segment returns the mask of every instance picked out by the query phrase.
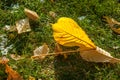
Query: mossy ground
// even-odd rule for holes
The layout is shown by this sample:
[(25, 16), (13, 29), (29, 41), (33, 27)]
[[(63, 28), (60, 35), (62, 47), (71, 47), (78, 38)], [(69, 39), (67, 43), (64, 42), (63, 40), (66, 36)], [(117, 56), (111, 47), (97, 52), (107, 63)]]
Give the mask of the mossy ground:
[[(29, 76), (35, 77), (36, 79), (37, 80), (119, 80), (120, 78), (120, 64), (100, 63), (93, 63), (84, 61), (79, 55), (79, 53), (69, 55), (67, 59), (66, 58), (65, 60), (63, 56), (59, 56), (55, 57), (53, 56), (45, 58), (43, 61), (30, 60), (32, 59), (30, 58), (33, 54), (33, 50), (44, 43), (47, 43), (50, 49), (50, 53), (54, 51), (55, 42), (54, 39), (52, 35), (52, 29), (50, 23), (55, 23), (59, 17), (69, 17), (75, 20), (86, 32), (95, 44), (100, 47), (111, 53), (114, 57), (120, 58), (120, 37), (119, 35), (114, 33), (103, 20), (102, 16), (109, 16), (114, 18), (120, 21), (120, 2), (119, 4), (117, 0), (56, 0), (52, 3), (51, 0), (0, 0), (0, 35), (5, 34), (7, 35), (8, 40), (7, 45), (11, 45), (12, 44), (14, 45), (12, 50), (10, 50), (7, 56), (10, 60), (9, 65), (15, 70), (20, 73), (20, 75), (25, 79), (23, 80), (28, 80)], [(32, 31), (31, 32), (23, 33), (18, 35), (17, 32), (7, 32), (2, 29), (5, 25), (14, 25), (15, 21), (26, 18), (26, 16), (24, 13), (24, 9), (25, 7), (32, 10), (37, 12), (40, 17), (40, 21), (34, 21), (30, 20), (30, 25), (32, 29)], [(22, 60), (16, 61), (10, 58), (9, 54), (13, 54), (12, 53), (18, 54), (22, 56), (25, 56), (26, 58)], [(0, 80), (5, 80), (7, 76), (4, 71), (4, 66), (0, 65)], [(58, 15), (54, 18), (49, 15), (49, 11), (53, 11)], [(19, 4), (19, 8), (13, 8), (12, 5), (16, 5), (14, 4)], [(82, 20), (77, 19), (82, 16), (86, 16), (86, 18)], [(113, 48), (117, 46), (118, 47), (117, 49)]]

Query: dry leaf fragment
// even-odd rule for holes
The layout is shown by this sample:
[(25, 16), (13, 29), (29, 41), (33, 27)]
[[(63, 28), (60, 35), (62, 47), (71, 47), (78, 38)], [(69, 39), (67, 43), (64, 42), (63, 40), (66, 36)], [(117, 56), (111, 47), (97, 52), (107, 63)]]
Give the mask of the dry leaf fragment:
[(49, 53), (49, 49), (47, 45), (45, 44), (43, 44), (43, 45), (37, 48), (32, 52), (34, 52), (34, 56), (31, 57), (34, 58), (38, 58), (43, 59), (47, 56), (45, 55)]
[(27, 19), (22, 19), (16, 22), (16, 28), (18, 32), (18, 34), (20, 34), (24, 32), (28, 32), (31, 31), (30, 24), (29, 23), (29, 19), (25, 18)]
[(5, 71), (8, 75), (7, 80), (23, 80), (21, 76), (9, 66), (6, 64), (6, 70)]
[(54, 32), (53, 33), (54, 38), (56, 41), (57, 42), (62, 45), (65, 46), (79, 46), (80, 48), (80, 54), (84, 60), (92, 62), (108, 62), (113, 63), (120, 62), (120, 59), (115, 58), (110, 55), (111, 54), (106, 51), (94, 45), (94, 43), (89, 39), (87, 35), (74, 20), (73, 20), (69, 18), (64, 17), (60, 18), (57, 22), (58, 23), (53, 24), (52, 27)]
[(28, 17), (29, 18), (33, 20), (38, 20), (39, 18), (38, 14), (37, 13), (26, 8), (24, 10), (25, 13)]
[(7, 64), (9, 61), (9, 59), (4, 56), (1, 58), (0, 59), (0, 64)]
[(113, 63), (120, 62), (120, 59), (115, 58), (110, 55), (111, 54), (106, 51), (98, 47), (94, 50), (82, 51), (81, 50), (80, 54), (83, 59), (87, 61), (94, 62), (108, 62)]
[(55, 12), (51, 11), (50, 10), (49, 15), (54, 18), (57, 16)]
[(24, 57), (22, 57), (19, 55), (14, 54), (10, 54), (10, 56), (12, 59), (18, 61), (16, 60), (24, 59)]
[(120, 28), (115, 28), (115, 24), (116, 25), (120, 26), (120, 22), (119, 22), (112, 18), (105, 16), (102, 17), (106, 19), (105, 21), (109, 24), (110, 27), (115, 33), (120, 34)]
[(11, 32), (16, 31), (16, 26), (5, 25), (3, 28), (3, 30)]

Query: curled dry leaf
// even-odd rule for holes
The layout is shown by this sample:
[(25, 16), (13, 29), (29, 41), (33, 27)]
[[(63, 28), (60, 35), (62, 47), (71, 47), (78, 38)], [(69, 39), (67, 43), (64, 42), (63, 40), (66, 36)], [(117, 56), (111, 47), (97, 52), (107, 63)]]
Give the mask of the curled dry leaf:
[(10, 56), (12, 59), (18, 61), (16, 60), (24, 59), (24, 57), (22, 57), (19, 55), (14, 54), (10, 54)]
[(28, 32), (31, 31), (30, 24), (29, 23), (29, 19), (25, 18), (27, 19), (22, 19), (16, 22), (16, 28), (18, 32), (18, 34), (20, 34), (24, 32)]
[(33, 20), (38, 20), (39, 18), (39, 17), (37, 13), (26, 8), (25, 7), (24, 11), (28, 18), (32, 19)]
[(34, 59), (39, 58), (40, 59), (44, 59), (49, 52), (49, 49), (47, 45), (45, 44), (43, 44), (43, 45), (37, 48), (32, 52), (34, 52), (34, 56), (31, 57)]
[(87, 61), (94, 62), (109, 62), (113, 63), (120, 62), (120, 59), (115, 58), (110, 55), (111, 54), (106, 51), (98, 47), (94, 50), (82, 51), (81, 50), (80, 54), (83, 59)]
[(76, 22), (70, 18), (63, 17), (61, 18), (57, 21), (58, 22), (52, 25), (54, 39), (60, 44), (64, 46), (79, 46), (80, 48), (80, 54), (84, 60), (86, 60), (92, 62), (112, 62), (110, 63), (120, 62), (120, 59), (115, 58), (110, 55), (110, 53), (109, 53), (106, 51), (105, 51), (102, 49), (94, 45), (94, 44), (88, 37), (88, 36)]
[(114, 19), (107, 16), (103, 16), (104, 19), (105, 17), (105, 21), (109, 24), (110, 27), (115, 33), (120, 34), (120, 28), (115, 28), (115, 24), (116, 25), (120, 26), (120, 22), (119, 22)]
[(6, 68), (5, 71), (8, 75), (7, 80), (23, 80), (21, 76), (18, 74), (20, 73), (18, 73), (11, 68), (11, 67), (6, 64)]

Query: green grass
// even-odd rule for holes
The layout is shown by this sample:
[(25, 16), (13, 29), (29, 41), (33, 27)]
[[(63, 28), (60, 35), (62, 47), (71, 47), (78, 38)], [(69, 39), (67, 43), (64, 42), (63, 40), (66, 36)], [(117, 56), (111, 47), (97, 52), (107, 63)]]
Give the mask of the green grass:
[[(50, 53), (54, 51), (55, 42), (54, 39), (52, 35), (52, 31), (50, 23), (54, 23), (61, 17), (69, 17), (75, 20), (86, 32), (95, 44), (100, 47), (111, 53), (111, 55), (120, 59), (120, 36), (114, 33), (103, 20), (102, 16), (109, 16), (114, 18), (120, 21), (120, 3), (117, 2), (117, 0), (57, 0), (53, 3), (49, 0), (44, 0), (43, 4), (38, 0), (0, 0), (0, 35), (2, 34), (6, 34), (8, 39), (7, 46), (8, 46), (12, 44), (14, 45), (12, 50), (10, 50), (7, 56), (10, 60), (9, 65), (15, 70), (20, 73), (20, 75), (25, 79), (23, 80), (28, 80), (28, 76), (32, 76), (36, 78), (36, 80), (89, 80), (119, 80), (120, 78), (120, 64), (100, 63), (85, 62), (79, 55), (79, 53), (69, 55), (67, 59), (64, 59), (63, 56), (59, 56), (55, 57), (54, 56), (48, 57), (46, 58), (42, 61), (31, 60), (30, 58), (33, 54), (33, 50), (44, 43), (47, 43), (50, 49)], [(37, 12), (40, 17), (40, 20), (36, 22), (31, 20), (30, 23), (32, 30), (31, 32), (23, 33), (19, 35), (15, 32), (7, 32), (2, 30), (2, 28), (6, 25), (14, 25), (15, 21), (26, 18), (26, 17), (23, 11), (25, 7)], [(9, 54), (13, 54), (12, 53), (18, 54), (26, 57), (25, 59), (17, 61), (11, 59), (9, 55)], [(4, 71), (4, 66), (0, 64), (0, 80), (4, 80), (8, 77)], [(53, 18), (49, 15), (49, 11), (53, 11), (57, 14), (57, 18)], [(20, 4), (18, 9), (13, 9), (10, 4), (18, 4), (16, 3)], [(77, 18), (81, 16), (86, 16), (86, 18), (81, 21)], [(119, 47), (118, 49), (113, 49), (114, 45)], [(10, 11), (18, 11), (16, 12), (10, 13), (12, 12)]]

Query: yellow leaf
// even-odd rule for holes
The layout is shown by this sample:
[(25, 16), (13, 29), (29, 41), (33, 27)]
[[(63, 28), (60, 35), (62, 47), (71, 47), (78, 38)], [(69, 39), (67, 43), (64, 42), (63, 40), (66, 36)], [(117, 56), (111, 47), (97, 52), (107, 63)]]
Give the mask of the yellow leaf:
[(54, 39), (60, 44), (66, 46), (79, 46), (80, 48), (80, 50), (86, 50), (95, 49), (96, 47), (93, 42), (89, 39), (87, 35), (79, 26), (75, 21), (69, 18), (64, 17), (60, 18), (57, 22), (58, 23), (53, 24), (52, 27), (54, 32), (53, 33)]
[(34, 56), (31, 57), (34, 58), (44, 59), (49, 52), (49, 49), (47, 45), (45, 44), (43, 44), (43, 45), (37, 48), (32, 52), (34, 52)]
[(38, 20), (39, 18), (38, 14), (37, 13), (26, 8), (24, 10), (25, 13), (28, 17), (29, 18), (33, 20)]
[(112, 18), (105, 16), (102, 17), (106, 19), (105, 21), (109, 24), (110, 27), (115, 33), (120, 34), (120, 28), (115, 28), (115, 24), (116, 25), (120, 26), (120, 22), (119, 22)]
[(120, 59), (115, 58), (110, 55), (111, 54), (106, 51), (94, 45), (94, 43), (89, 39), (87, 35), (74, 20), (73, 20), (69, 18), (63, 17), (59, 19), (57, 23), (53, 24), (52, 27), (54, 32), (53, 33), (54, 39), (60, 44), (64, 46), (79, 46), (80, 48), (80, 54), (83, 59), (87, 61), (94, 62), (109, 62), (113, 63), (120, 62)]
[(23, 80), (21, 76), (9, 66), (6, 64), (6, 70), (5, 71), (8, 75), (7, 80)]

